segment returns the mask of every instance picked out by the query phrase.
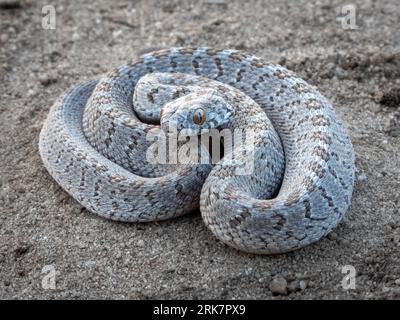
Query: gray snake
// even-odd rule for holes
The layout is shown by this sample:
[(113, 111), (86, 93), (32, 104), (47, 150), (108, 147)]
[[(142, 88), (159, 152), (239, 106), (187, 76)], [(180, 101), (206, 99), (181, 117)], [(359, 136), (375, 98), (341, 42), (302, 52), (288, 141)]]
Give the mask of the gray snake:
[[(329, 233), (341, 220), (350, 205), (354, 179), (354, 152), (347, 132), (328, 101), (313, 87), (282, 66), (268, 63), (259, 58), (233, 50), (218, 50), (210, 48), (172, 48), (143, 55), (134, 62), (121, 66), (103, 76), (76, 86), (58, 99), (51, 109), (40, 134), (39, 148), (41, 157), (49, 173), (69, 194), (90, 211), (103, 217), (119, 221), (140, 222), (163, 220), (180, 216), (199, 207), (205, 223), (218, 239), (240, 250), (263, 254), (283, 253), (309, 245)], [(173, 124), (180, 131), (186, 130), (191, 137), (213, 130), (249, 129), (254, 143), (243, 148), (249, 152), (240, 152), (233, 147), (225, 150), (225, 156), (215, 164), (207, 163), (156, 163), (148, 161), (147, 150), (155, 143), (147, 138), (152, 132), (167, 132)], [(237, 174), (237, 168), (251, 162), (253, 166), (249, 174)]]

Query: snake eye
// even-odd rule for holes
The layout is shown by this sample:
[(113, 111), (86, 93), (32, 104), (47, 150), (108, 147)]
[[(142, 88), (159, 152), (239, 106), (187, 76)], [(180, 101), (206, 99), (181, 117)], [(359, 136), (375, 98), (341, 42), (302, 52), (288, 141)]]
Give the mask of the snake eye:
[(202, 109), (196, 109), (193, 116), (193, 122), (198, 125), (200, 125), (204, 123), (206, 119), (206, 112)]

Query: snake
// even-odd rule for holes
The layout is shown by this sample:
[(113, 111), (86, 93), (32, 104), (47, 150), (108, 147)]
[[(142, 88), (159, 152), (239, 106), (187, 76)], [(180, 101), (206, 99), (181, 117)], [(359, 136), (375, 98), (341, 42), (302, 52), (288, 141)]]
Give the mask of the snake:
[[(350, 206), (355, 174), (355, 155), (347, 129), (336, 114), (330, 102), (315, 87), (282, 66), (238, 50), (203, 47), (174, 47), (145, 54), (98, 77), (75, 86), (58, 98), (51, 108), (40, 133), (39, 150), (44, 166), (57, 183), (79, 203), (93, 213), (111, 220), (140, 223), (174, 218), (199, 209), (204, 223), (221, 242), (241, 251), (258, 254), (279, 254), (302, 248), (316, 242), (332, 231), (340, 222)], [(234, 139), (236, 132), (242, 133), (241, 137)]]

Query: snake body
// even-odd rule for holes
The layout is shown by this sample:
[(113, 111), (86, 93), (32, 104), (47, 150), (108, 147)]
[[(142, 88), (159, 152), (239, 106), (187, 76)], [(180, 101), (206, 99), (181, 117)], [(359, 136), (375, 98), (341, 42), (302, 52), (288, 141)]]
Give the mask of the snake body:
[[(179, 216), (199, 207), (205, 223), (218, 239), (240, 250), (263, 254), (283, 253), (303, 247), (316, 241), (327, 234), (338, 224), (350, 205), (354, 179), (354, 152), (347, 132), (328, 101), (313, 87), (280, 65), (268, 63), (257, 57), (232, 50), (218, 50), (210, 48), (174, 48), (146, 54), (130, 64), (124, 65), (97, 79), (88, 81), (73, 88), (57, 100), (51, 109), (40, 134), (39, 149), (45, 166), (54, 179), (83, 206), (102, 217), (120, 221), (139, 222), (163, 220)], [(192, 137), (212, 129), (246, 129), (252, 132), (253, 143), (244, 147), (247, 153), (234, 147), (226, 149), (224, 157), (215, 165), (208, 163), (156, 163), (148, 161), (147, 152), (154, 142), (147, 139), (152, 132), (167, 131), (172, 123), (179, 130), (187, 130)], [(239, 175), (237, 169), (249, 163), (253, 166), (249, 173)], [(201, 122), (192, 122), (200, 111)]]

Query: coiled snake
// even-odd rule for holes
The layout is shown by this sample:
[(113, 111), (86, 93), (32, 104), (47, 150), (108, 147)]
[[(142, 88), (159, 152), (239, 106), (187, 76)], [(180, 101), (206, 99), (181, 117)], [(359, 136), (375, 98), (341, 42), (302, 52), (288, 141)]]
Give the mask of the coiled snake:
[[(354, 153), (349, 136), (327, 100), (313, 87), (280, 65), (266, 63), (262, 59), (233, 50), (217, 50), (209, 48), (172, 48), (143, 55), (135, 62), (121, 66), (104, 76), (78, 85), (57, 100), (51, 109), (40, 135), (39, 150), (45, 166), (54, 179), (79, 202), (89, 210), (103, 217), (119, 221), (142, 222), (168, 219), (182, 215), (200, 206), (202, 216), (207, 226), (223, 242), (240, 250), (264, 254), (272, 254), (290, 251), (313, 243), (331, 231), (340, 221), (350, 205), (354, 178)], [(155, 143), (148, 137), (154, 132), (165, 132), (167, 137), (174, 125), (178, 132), (187, 132), (190, 138), (216, 129), (233, 130), (247, 129), (251, 134), (253, 144), (246, 142), (240, 153), (236, 147), (226, 147), (223, 158), (216, 164), (168, 162), (159, 164), (148, 160), (148, 151)], [(248, 163), (253, 165), (248, 173), (238, 173), (237, 169)]]

